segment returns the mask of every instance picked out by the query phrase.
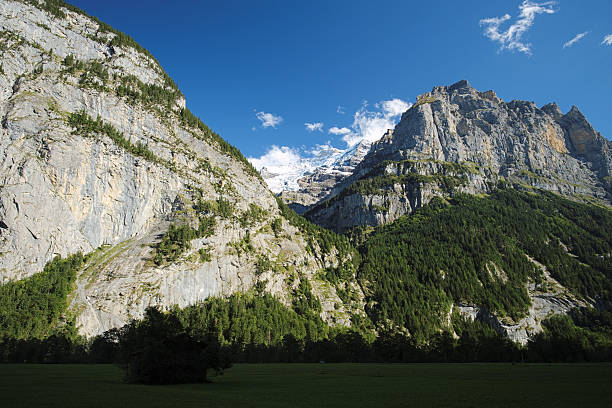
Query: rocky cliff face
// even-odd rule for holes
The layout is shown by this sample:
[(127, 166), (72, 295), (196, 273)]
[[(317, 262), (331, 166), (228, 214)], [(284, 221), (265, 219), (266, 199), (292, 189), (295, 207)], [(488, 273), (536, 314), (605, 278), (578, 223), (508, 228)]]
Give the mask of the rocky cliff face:
[[(152, 56), (130, 39), (74, 9), (35, 7), (28, 2), (1, 0), (0, 5), (0, 188), (0, 278), (4, 281), (25, 278), (37, 272), (55, 255), (96, 252), (80, 275), (71, 307), (82, 334), (92, 335), (125, 323), (132, 317), (139, 317), (148, 305), (188, 305), (210, 296), (250, 290), (256, 283), (290, 305), (292, 289), (300, 279), (310, 279), (316, 296), (322, 301), (322, 316), (330, 323), (349, 324), (348, 311), (337, 296), (334, 287), (315, 278), (320, 269), (340, 262), (335, 254), (322, 254), (318, 247), (308, 251), (307, 237), (281, 217), (275, 198), (242, 156), (188, 112), (182, 95)], [(157, 243), (170, 224), (193, 224), (198, 215), (193, 205), (197, 200), (214, 203), (222, 200), (231, 211), (213, 215), (214, 229), (210, 237), (197, 239), (178, 260), (158, 265), (151, 261)], [(270, 261), (264, 269), (256, 267), (262, 257)]]
[(319, 224), (341, 231), (358, 226), (375, 226), (387, 223), (427, 203), (435, 196), (451, 196), (459, 192), (485, 193), (500, 182), (509, 183), (518, 187), (544, 189), (582, 200), (592, 200), (611, 203), (610, 175), (612, 170), (612, 143), (596, 132), (576, 107), (563, 116), (556, 104), (546, 105), (540, 109), (532, 102), (517, 101), (505, 102), (498, 98), (493, 91), (480, 92), (471, 87), (465, 80), (450, 86), (436, 87), (429, 93), (419, 96), (413, 107), (403, 114), (401, 121), (392, 132), (373, 145), (369, 153), (349, 177), (333, 188), (330, 198), (316, 205), (306, 214), (310, 219)]

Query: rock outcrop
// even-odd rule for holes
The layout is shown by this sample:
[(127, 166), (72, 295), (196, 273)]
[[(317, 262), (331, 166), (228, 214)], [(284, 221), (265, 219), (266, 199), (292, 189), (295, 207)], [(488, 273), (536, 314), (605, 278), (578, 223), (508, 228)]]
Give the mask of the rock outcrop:
[(427, 203), (435, 196), (451, 196), (459, 192), (485, 193), (502, 181), (523, 188), (544, 189), (578, 199), (610, 203), (612, 196), (610, 188), (610, 174), (612, 170), (612, 143), (594, 130), (577, 108), (563, 115), (555, 104), (546, 105), (540, 109), (532, 102), (518, 101), (504, 102), (492, 91), (480, 92), (471, 87), (466, 80), (453, 85), (433, 88), (432, 92), (419, 96), (416, 103), (404, 114), (395, 129), (372, 146), (371, 150), (350, 176), (334, 187), (328, 199), (317, 204), (307, 212), (307, 217), (321, 225), (342, 231), (358, 226), (375, 226), (387, 223)]
[[(72, 8), (42, 9), (27, 2), (1, 0), (0, 5), (0, 120), (0, 281), (22, 279), (42, 270), (45, 264), (57, 255), (65, 256), (76, 252), (95, 253), (80, 274), (71, 307), (81, 333), (89, 336), (126, 323), (130, 318), (140, 316), (148, 305), (189, 305), (210, 296), (250, 290), (256, 283), (290, 306), (292, 289), (302, 279), (311, 279), (313, 290), (323, 305), (322, 317), (331, 324), (350, 324), (349, 313), (330, 284), (316, 279), (318, 270), (342, 261), (334, 254), (323, 254), (318, 247), (308, 249), (307, 236), (282, 218), (276, 199), (241, 154), (206, 127), (186, 109), (184, 97), (150, 54), (124, 35)], [(210, 237), (193, 240), (190, 247), (178, 260), (158, 265), (151, 261), (157, 243), (170, 224), (189, 224), (198, 219), (193, 206), (199, 200), (215, 203), (222, 199), (231, 212), (214, 216), (214, 230)], [(266, 270), (258, 270), (256, 263), (263, 257), (270, 261)], [(281, 232), (272, 230), (271, 225), (276, 219)]]
[(576, 308), (593, 306), (587, 302), (576, 297), (551, 276), (546, 267), (532, 258), (528, 257), (542, 272), (543, 282), (537, 284), (531, 281), (526, 285), (531, 304), (526, 316), (517, 321), (507, 318), (500, 318), (485, 309), (475, 305), (463, 304), (452, 305), (451, 312), (455, 307), (464, 316), (474, 320), (479, 320), (488, 324), (499, 333), (520, 344), (525, 345), (531, 337), (543, 331), (542, 321), (554, 315), (565, 314)]

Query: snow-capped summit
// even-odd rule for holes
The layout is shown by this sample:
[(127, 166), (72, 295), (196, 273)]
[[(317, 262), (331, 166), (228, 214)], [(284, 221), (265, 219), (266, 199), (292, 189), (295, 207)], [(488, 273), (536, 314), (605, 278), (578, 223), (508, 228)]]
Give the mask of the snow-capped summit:
[[(312, 169), (304, 173), (299, 177), (289, 182), (289, 174), (272, 177), (262, 171), (262, 175), (272, 190), (278, 186), (277, 180), (283, 179), (287, 182), (281, 190), (281, 197), (293, 207), (298, 213), (302, 213), (310, 206), (320, 201), (329, 195), (334, 187), (343, 180), (351, 175), (356, 166), (360, 163), (370, 150), (373, 142), (366, 140), (362, 141), (344, 150), (337, 149), (330, 146), (326, 149), (318, 152), (315, 156), (303, 160), (308, 162)], [(291, 185), (295, 188), (286, 188)], [(326, 156), (326, 160), (320, 159)]]

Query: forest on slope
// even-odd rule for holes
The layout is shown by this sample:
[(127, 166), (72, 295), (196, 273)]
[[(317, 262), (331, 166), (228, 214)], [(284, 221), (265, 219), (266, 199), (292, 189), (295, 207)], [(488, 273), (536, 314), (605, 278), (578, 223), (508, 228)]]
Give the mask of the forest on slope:
[(573, 202), (545, 192), (537, 193), (521, 192), (511, 189), (500, 189), (487, 196), (460, 195), (449, 201), (437, 199), (411, 216), (405, 216), (393, 223), (374, 231), (360, 247), (362, 259), (359, 276), (368, 297), (367, 313), (377, 326), (403, 328), (421, 341), (425, 341), (444, 326), (452, 303), (467, 303), (482, 307), (499, 316), (517, 320), (525, 315), (530, 305), (526, 284), (545, 285), (544, 273), (528, 256), (543, 265), (553, 278), (580, 298), (587, 299), (600, 308), (609, 310), (612, 303), (612, 235), (612, 212), (605, 208)]

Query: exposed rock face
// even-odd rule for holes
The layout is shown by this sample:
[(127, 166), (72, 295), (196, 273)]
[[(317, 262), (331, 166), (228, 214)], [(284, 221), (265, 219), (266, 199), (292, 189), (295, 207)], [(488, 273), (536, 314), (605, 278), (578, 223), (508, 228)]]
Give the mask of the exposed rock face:
[[(0, 68), (0, 120), (0, 280), (22, 279), (40, 271), (53, 256), (98, 250), (79, 277), (72, 305), (82, 334), (92, 335), (126, 323), (130, 318), (140, 316), (148, 305), (189, 305), (210, 296), (249, 290), (257, 282), (289, 305), (293, 286), (303, 278), (309, 278), (323, 305), (322, 317), (331, 323), (350, 324), (347, 312), (332, 286), (316, 280), (315, 273), (339, 261), (332, 253), (324, 257), (316, 247), (309, 251), (303, 235), (283, 219), (281, 234), (273, 234), (269, 224), (281, 215), (275, 199), (261, 179), (255, 177), (247, 165), (202, 127), (182, 119), (185, 101), (154, 59), (131, 45), (112, 44), (115, 33), (104, 31), (97, 22), (80, 13), (65, 10), (66, 18), (57, 18), (44, 11), (21, 2), (2, 0), (0, 4)], [(175, 262), (157, 267), (151, 260), (153, 247), (170, 223), (192, 223), (192, 203), (198, 196), (211, 202), (223, 197), (235, 209), (230, 217), (217, 216), (213, 236), (192, 241), (191, 249)], [(121, 142), (100, 131), (85, 132), (69, 120), (76, 111), (113, 128), (127, 141)], [(266, 216), (246, 224), (240, 221), (255, 204)], [(256, 262), (259, 256), (266, 256), (275, 264), (274, 270), (256, 272)], [(208, 247), (212, 260), (200, 261), (197, 250)], [(249, 238), (249, 251), (240, 251), (238, 243)], [(289, 281), (286, 276), (298, 273), (298, 279)]]
[(543, 272), (544, 282), (538, 285), (532, 282), (526, 284), (531, 304), (527, 316), (516, 322), (508, 319), (501, 319), (488, 311), (475, 305), (461, 304), (455, 305), (460, 313), (474, 320), (479, 320), (489, 324), (499, 333), (507, 336), (513, 341), (526, 345), (530, 337), (543, 331), (542, 321), (554, 315), (566, 314), (574, 308), (591, 306), (573, 295), (550, 275), (545, 266), (531, 258), (528, 258)]
[[(377, 226), (394, 220), (399, 216), (427, 203), (435, 196), (451, 196), (456, 192), (484, 193), (501, 181), (527, 188), (543, 189), (574, 197), (587, 196), (607, 203), (611, 202), (610, 175), (612, 168), (612, 143), (594, 130), (575, 106), (564, 116), (554, 103), (538, 109), (534, 103), (521, 101), (503, 102), (492, 91), (478, 92), (464, 80), (450, 86), (436, 87), (429, 93), (419, 96), (414, 106), (405, 113), (393, 132), (374, 144), (369, 153), (350, 176), (334, 188), (330, 199), (315, 206), (306, 215), (315, 222), (340, 231), (357, 226)], [(351, 188), (354, 182), (365, 184), (367, 179), (375, 181), (376, 189)], [(382, 183), (382, 176), (398, 176), (386, 178), (386, 184)], [(421, 175), (417, 179), (408, 175)]]

